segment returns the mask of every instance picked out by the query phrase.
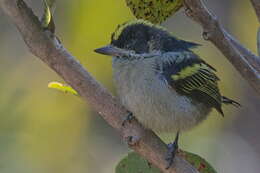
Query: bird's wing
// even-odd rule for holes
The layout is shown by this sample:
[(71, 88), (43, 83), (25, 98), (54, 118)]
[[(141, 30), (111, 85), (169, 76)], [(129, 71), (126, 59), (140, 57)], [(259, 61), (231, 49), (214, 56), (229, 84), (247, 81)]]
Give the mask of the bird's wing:
[(175, 53), (164, 55), (163, 60), (162, 68), (163, 74), (170, 86), (178, 92), (179, 94), (188, 96), (200, 102), (202, 102), (214, 108), (223, 115), (223, 112), (221, 108), (222, 101), (222, 97), (219, 91), (217, 82), (219, 79), (215, 73), (216, 70), (211, 66), (201, 59), (195, 54), (191, 52), (181, 52), (179, 53)]

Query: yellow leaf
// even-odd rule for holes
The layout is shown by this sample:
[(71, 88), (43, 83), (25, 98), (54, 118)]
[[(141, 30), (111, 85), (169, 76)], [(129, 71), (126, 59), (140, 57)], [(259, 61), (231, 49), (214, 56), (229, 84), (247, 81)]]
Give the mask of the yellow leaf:
[(76, 96), (80, 95), (71, 87), (58, 82), (51, 82), (48, 84), (48, 88), (56, 89), (57, 90), (61, 91), (65, 93), (70, 93), (74, 95), (78, 95)]

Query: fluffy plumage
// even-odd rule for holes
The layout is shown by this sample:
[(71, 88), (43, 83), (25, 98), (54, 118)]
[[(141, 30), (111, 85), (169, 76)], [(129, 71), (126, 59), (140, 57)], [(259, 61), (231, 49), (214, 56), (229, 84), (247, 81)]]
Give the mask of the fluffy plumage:
[(200, 102), (187, 96), (178, 93), (171, 85), (164, 74), (164, 67), (166, 63), (173, 62), (179, 53), (164, 53), (164, 59), (160, 56), (155, 56), (148, 58), (132, 60), (133, 61), (127, 61), (123, 58), (113, 58), (114, 79), (119, 97), (123, 105), (134, 114), (134, 115), (144, 126), (157, 132), (175, 132), (179, 130), (186, 130), (193, 127), (206, 118), (206, 115), (210, 112), (211, 108)]
[[(218, 86), (218, 78), (215, 73), (216, 70), (191, 51), (191, 48), (195, 48), (198, 44), (178, 39), (161, 26), (151, 24), (142, 20), (138, 20), (120, 25), (112, 35), (110, 48), (97, 51), (105, 54), (114, 55), (113, 60), (114, 79), (120, 99), (125, 107), (131, 111), (138, 120), (146, 127), (159, 132), (170, 132), (190, 129), (206, 118), (213, 107), (223, 115), (223, 112), (221, 107), (223, 103), (232, 104), (238, 104), (237, 102), (221, 96)], [(112, 45), (113, 52), (110, 50)]]

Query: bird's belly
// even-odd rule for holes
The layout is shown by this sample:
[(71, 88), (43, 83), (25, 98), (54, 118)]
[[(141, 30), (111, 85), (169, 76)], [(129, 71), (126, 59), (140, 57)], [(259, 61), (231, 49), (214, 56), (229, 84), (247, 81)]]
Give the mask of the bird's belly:
[(187, 130), (193, 127), (206, 118), (211, 108), (207, 108), (204, 104), (200, 103), (195, 103), (189, 98), (185, 96), (181, 96), (166, 84), (160, 80), (149, 80), (140, 85), (136, 84), (132, 86), (128, 86), (128, 91), (119, 92), (120, 97), (123, 104), (125, 106), (132, 112), (139, 122), (147, 128), (151, 129), (157, 132), (175, 132), (179, 130)]

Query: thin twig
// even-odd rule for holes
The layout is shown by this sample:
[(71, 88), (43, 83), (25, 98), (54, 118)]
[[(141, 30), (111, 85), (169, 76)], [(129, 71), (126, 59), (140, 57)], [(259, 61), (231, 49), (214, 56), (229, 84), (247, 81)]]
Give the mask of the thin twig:
[(49, 67), (55, 71), (70, 85), (81, 95), (82, 99), (86, 101), (113, 127), (118, 130), (124, 139), (126, 139), (132, 136), (139, 140), (138, 143), (130, 147), (133, 149), (153, 164), (159, 168), (165, 173), (198, 173), (198, 171), (187, 162), (178, 156), (176, 158), (173, 167), (167, 170), (165, 168), (167, 164), (165, 160), (165, 157), (167, 149), (166, 145), (152, 132), (143, 128), (139, 123), (135, 121), (126, 124), (122, 128), (122, 123), (128, 111), (104, 88), (94, 79), (90, 75), (82, 66), (54, 37), (50, 37), (48, 33), (44, 32), (38, 19), (28, 7), (23, 0), (0, 0), (0, 5), (7, 16), (9, 16), (20, 32), (25, 42), (32, 53), (46, 63)]
[(220, 24), (217, 19), (217, 17), (210, 13), (206, 7), (201, 0), (184, 0), (184, 4), (186, 9), (186, 14), (202, 26), (203, 30), (203, 35), (204, 39), (212, 42), (226, 57), (233, 65), (237, 70), (248, 82), (260, 96), (260, 58), (256, 56), (243, 46), (229, 34), (225, 30)]

